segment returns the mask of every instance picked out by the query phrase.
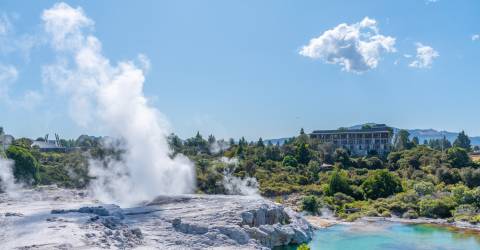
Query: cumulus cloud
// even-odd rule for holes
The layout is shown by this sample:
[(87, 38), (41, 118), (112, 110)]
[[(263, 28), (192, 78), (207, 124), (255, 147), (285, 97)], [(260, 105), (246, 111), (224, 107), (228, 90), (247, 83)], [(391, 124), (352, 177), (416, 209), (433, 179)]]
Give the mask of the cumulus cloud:
[(420, 43), (416, 43), (416, 48), (417, 46), (415, 60), (410, 63), (409, 65), (410, 67), (419, 68), (431, 68), (432, 65), (435, 58), (439, 57), (439, 53), (431, 47), (429, 46), (424, 45)]
[(395, 52), (395, 38), (390, 36), (385, 36), (379, 33), (376, 20), (365, 17), (362, 21), (350, 25), (344, 23), (340, 24), (332, 29), (326, 31), (318, 37), (311, 39), (309, 43), (301, 48), (300, 55), (314, 59), (320, 59), (325, 62), (331, 64), (336, 64), (341, 65), (342, 69), (349, 72), (361, 73), (377, 67), (383, 53), (388, 53)]
[(92, 33), (94, 22), (86, 16), (82, 8), (74, 8), (65, 3), (59, 3), (43, 12), (42, 18), (53, 49), (59, 59), (56, 63), (43, 67), (43, 78), (48, 86), (52, 86), (70, 98), (70, 114), (77, 123), (88, 128), (101, 128), (115, 138), (119, 139), (121, 143), (105, 142), (105, 146), (114, 147), (123, 153), (121, 159), (91, 160), (89, 164), (90, 175), (95, 177), (90, 186), (95, 195), (104, 202), (116, 202), (123, 205), (132, 205), (139, 201), (152, 199), (160, 194), (176, 194), (193, 192), (195, 184), (195, 175), (193, 164), (181, 154), (172, 159), (166, 137), (171, 133), (169, 124), (160, 111), (150, 105), (143, 91), (145, 72), (150, 66), (145, 56), (139, 56), (140, 66), (131, 61), (121, 61), (115, 64), (103, 55), (101, 42)]
[(473, 36), (472, 34), (471, 40), (474, 41), (480, 40), (480, 34), (474, 34)]

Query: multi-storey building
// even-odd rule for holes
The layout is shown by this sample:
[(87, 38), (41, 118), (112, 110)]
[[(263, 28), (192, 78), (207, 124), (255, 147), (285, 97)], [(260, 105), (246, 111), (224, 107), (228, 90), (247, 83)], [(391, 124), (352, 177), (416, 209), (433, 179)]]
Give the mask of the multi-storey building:
[(327, 130), (315, 130), (310, 135), (311, 139), (316, 139), (323, 143), (330, 143), (339, 148), (341, 147), (349, 150), (352, 155), (366, 155), (370, 152), (374, 151), (380, 154), (386, 154), (391, 150), (393, 133), (392, 129), (384, 124), (379, 124), (371, 126), (367, 126), (360, 129), (349, 129)]

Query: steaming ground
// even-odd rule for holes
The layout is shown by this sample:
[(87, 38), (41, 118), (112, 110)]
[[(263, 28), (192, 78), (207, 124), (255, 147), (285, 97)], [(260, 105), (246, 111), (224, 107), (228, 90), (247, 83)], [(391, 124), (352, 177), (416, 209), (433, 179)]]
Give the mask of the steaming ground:
[(311, 238), (312, 228), (294, 212), (260, 198), (241, 196), (203, 195), (162, 196), (132, 208), (121, 208), (112, 204), (104, 204), (90, 197), (86, 191), (61, 189), (49, 186), (32, 189), (19, 190), (19, 196), (13, 198), (4, 193), (0, 195), (0, 249), (35, 249), (39, 250), (54, 249), (268, 249), (273, 246), (307, 241)]

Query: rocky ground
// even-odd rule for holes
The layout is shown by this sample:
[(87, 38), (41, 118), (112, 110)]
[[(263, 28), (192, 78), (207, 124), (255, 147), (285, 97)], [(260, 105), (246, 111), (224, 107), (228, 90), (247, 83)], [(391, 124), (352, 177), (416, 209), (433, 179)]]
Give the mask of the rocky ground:
[(33, 190), (23, 190), (15, 197), (10, 197), (5, 194), (0, 194), (0, 249), (267, 249), (276, 246), (309, 241), (312, 235), (312, 227), (294, 211), (261, 198), (238, 196), (187, 195), (183, 196), (164, 196), (132, 208), (121, 208), (112, 204), (102, 204), (90, 198), (85, 191), (60, 189), (53, 187), (43, 187)]

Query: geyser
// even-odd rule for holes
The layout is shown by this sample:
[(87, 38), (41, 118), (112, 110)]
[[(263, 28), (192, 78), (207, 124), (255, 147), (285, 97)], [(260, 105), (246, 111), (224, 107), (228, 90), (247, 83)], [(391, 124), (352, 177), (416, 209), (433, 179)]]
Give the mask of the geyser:
[(114, 202), (124, 205), (132, 205), (140, 201), (152, 199), (159, 194), (177, 194), (193, 192), (195, 185), (195, 174), (193, 164), (181, 154), (171, 159), (169, 146), (166, 138), (170, 132), (168, 122), (158, 110), (150, 105), (143, 92), (143, 88), (148, 62), (145, 56), (139, 55), (139, 67), (133, 61), (123, 61), (114, 65), (102, 54), (101, 43), (92, 33), (94, 22), (84, 14), (82, 8), (73, 8), (65, 3), (59, 3), (43, 12), (42, 18), (45, 30), (58, 59), (56, 63), (44, 67), (43, 71), (44, 81), (56, 88), (70, 99), (70, 115), (80, 125), (89, 128), (99, 128), (114, 138), (121, 139), (122, 159), (90, 160), (89, 170), (91, 176), (95, 177), (90, 186), (97, 198), (105, 202)]

